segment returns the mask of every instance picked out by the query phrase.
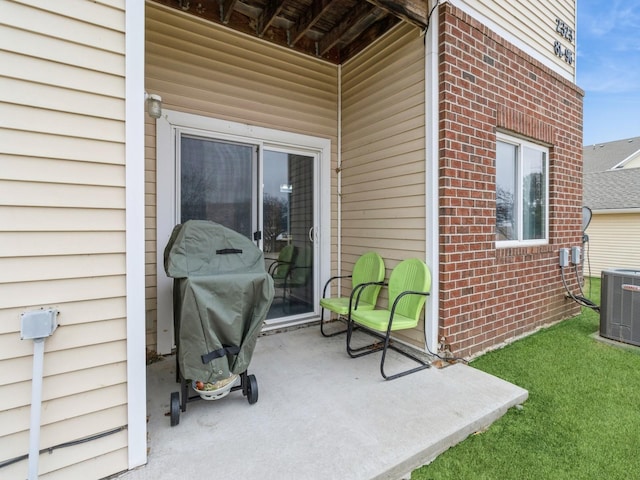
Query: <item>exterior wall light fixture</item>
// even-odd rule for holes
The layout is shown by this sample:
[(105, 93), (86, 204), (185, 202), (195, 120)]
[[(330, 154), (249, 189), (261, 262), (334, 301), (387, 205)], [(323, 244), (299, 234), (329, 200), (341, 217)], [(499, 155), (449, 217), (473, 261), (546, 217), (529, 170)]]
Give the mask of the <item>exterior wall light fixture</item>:
[(162, 99), (160, 95), (153, 94), (149, 94), (145, 92), (145, 100), (147, 108), (147, 112), (151, 117), (157, 119), (161, 117), (162, 111)]

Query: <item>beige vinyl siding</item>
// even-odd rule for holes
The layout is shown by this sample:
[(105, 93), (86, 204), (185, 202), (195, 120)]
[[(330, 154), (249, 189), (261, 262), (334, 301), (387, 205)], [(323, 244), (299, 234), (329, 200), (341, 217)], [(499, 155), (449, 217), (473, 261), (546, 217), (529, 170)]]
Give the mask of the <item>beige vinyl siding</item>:
[[(24, 311), (48, 307), (59, 309), (59, 328), (45, 342), (41, 448), (52, 447), (127, 425), (125, 269), (125, 163), (124, 0), (93, 2), (51, 2), (46, 0), (2, 1), (0, 33), (0, 165), (0, 375), (0, 462), (28, 453), (32, 375), (33, 341), (20, 339), (20, 316)], [(40, 456), (40, 478), (99, 478), (128, 469), (126, 429), (113, 435)], [(1, 478), (26, 478), (27, 460), (0, 469)]]
[[(153, 3), (146, 3), (146, 91), (162, 96), (164, 108), (225, 120), (330, 139), (332, 143), (332, 173), (335, 169), (337, 150), (337, 67), (328, 63), (299, 55), (295, 53), (237, 33), (223, 27)], [(147, 118), (145, 143), (146, 147), (146, 263), (147, 346), (155, 350), (156, 338), (156, 201), (155, 124), (153, 119)], [(332, 226), (332, 251), (335, 252), (337, 224)], [(332, 219), (336, 216), (335, 199), (332, 203)]]
[[(342, 70), (342, 250), (343, 272), (349, 272), (359, 255), (371, 250), (377, 251), (384, 258), (388, 274), (399, 261), (413, 257), (425, 259), (425, 84), (424, 42), (417, 29), (404, 25), (395, 29), (371, 48), (345, 65)], [(410, 333), (410, 342), (424, 343), (423, 327), (419, 327)], [(386, 302), (386, 296), (380, 302)]]
[(584, 274), (599, 277), (603, 269), (618, 268), (640, 268), (640, 212), (613, 214), (594, 213), (586, 232), (589, 237), (589, 241), (585, 248), (585, 261)]
[[(147, 89), (162, 94), (164, 105), (168, 108), (256, 125), (329, 138), (336, 137), (336, 113), (337, 75), (335, 66), (303, 58), (291, 52), (245, 38), (215, 25), (206, 25), (175, 12), (170, 12), (147, 5)], [(236, 47), (231, 46), (241, 41), (244, 43)]]
[(637, 152), (630, 157), (623, 166), (623, 168), (640, 168), (640, 152)]
[[(576, 33), (576, 2), (572, 0), (544, 1), (518, 0), (501, 1), (489, 0), (464, 0), (464, 3), (491, 20), (500, 27), (504, 29), (514, 37), (521, 40), (540, 54), (553, 62), (558, 68), (575, 78)], [(574, 53), (574, 62), (571, 66), (563, 59), (557, 56), (554, 51), (554, 43), (557, 39), (565, 48), (569, 48)], [(563, 21), (574, 30), (574, 39), (573, 44), (556, 32), (556, 18)]]

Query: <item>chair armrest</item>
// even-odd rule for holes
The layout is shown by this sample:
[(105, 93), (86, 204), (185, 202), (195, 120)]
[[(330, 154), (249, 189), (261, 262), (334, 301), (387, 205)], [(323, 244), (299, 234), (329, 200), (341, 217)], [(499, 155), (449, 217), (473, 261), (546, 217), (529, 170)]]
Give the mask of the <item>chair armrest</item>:
[(404, 296), (408, 295), (412, 295), (429, 296), (430, 294), (429, 292), (413, 291), (402, 291), (396, 298), (394, 302), (390, 311), (390, 317), (388, 327), (388, 331), (391, 331), (391, 327), (396, 307), (399, 302)]
[(382, 281), (379, 282), (367, 282), (356, 285), (353, 290), (350, 296), (349, 309), (351, 312), (352, 303), (354, 295), (356, 295), (355, 309), (357, 309), (361, 294), (367, 286), (375, 285), (386, 286), (389, 284)]
[(272, 276), (277, 268), (281, 265), (291, 265), (294, 263), (275, 259), (269, 266), (267, 270), (267, 273)]
[(352, 275), (343, 275), (341, 276), (334, 276), (329, 279), (328, 280), (325, 284), (323, 289), (322, 298), (325, 298), (326, 296), (326, 291), (329, 285), (333, 280), (345, 278), (352, 278)]
[[(284, 286), (285, 288), (289, 288), (291, 286), (290, 282), (293, 282), (292, 278), (296, 270), (309, 270), (313, 268), (313, 266), (303, 266), (295, 265), (295, 261), (291, 267), (287, 272), (287, 273), (284, 278)], [(285, 262), (283, 263), (287, 263), (289, 262)], [(294, 286), (296, 286), (295, 283)]]

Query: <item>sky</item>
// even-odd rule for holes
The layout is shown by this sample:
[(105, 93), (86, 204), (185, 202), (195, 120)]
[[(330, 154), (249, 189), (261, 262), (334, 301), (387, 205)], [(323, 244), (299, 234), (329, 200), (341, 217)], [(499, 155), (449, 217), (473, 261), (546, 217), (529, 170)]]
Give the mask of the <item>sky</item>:
[(584, 106), (584, 146), (640, 136), (640, 0), (577, 0), (578, 13), (576, 33), (577, 37), (577, 85), (585, 91)]

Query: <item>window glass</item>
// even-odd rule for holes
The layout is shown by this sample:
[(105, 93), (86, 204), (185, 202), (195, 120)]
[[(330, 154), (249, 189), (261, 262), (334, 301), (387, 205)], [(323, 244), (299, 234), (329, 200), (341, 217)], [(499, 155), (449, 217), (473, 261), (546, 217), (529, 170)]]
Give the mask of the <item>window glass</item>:
[(548, 235), (548, 149), (535, 144), (499, 134), (496, 149), (496, 241), (504, 245), (519, 243), (545, 243)]
[(517, 146), (499, 141), (497, 145), (496, 170), (496, 222), (497, 240), (515, 240), (517, 237), (517, 228), (516, 221), (517, 217), (515, 209), (516, 205), (515, 201), (516, 187)]
[(180, 223), (192, 219), (201, 219), (215, 221), (252, 239), (252, 163), (255, 148), (250, 145), (234, 144), (201, 137), (182, 135), (180, 145), (180, 172), (181, 176)]
[(531, 148), (523, 147), (523, 163), (522, 163), (523, 175), (523, 240), (542, 239), (546, 238), (545, 225), (546, 196), (545, 181), (545, 153)]

